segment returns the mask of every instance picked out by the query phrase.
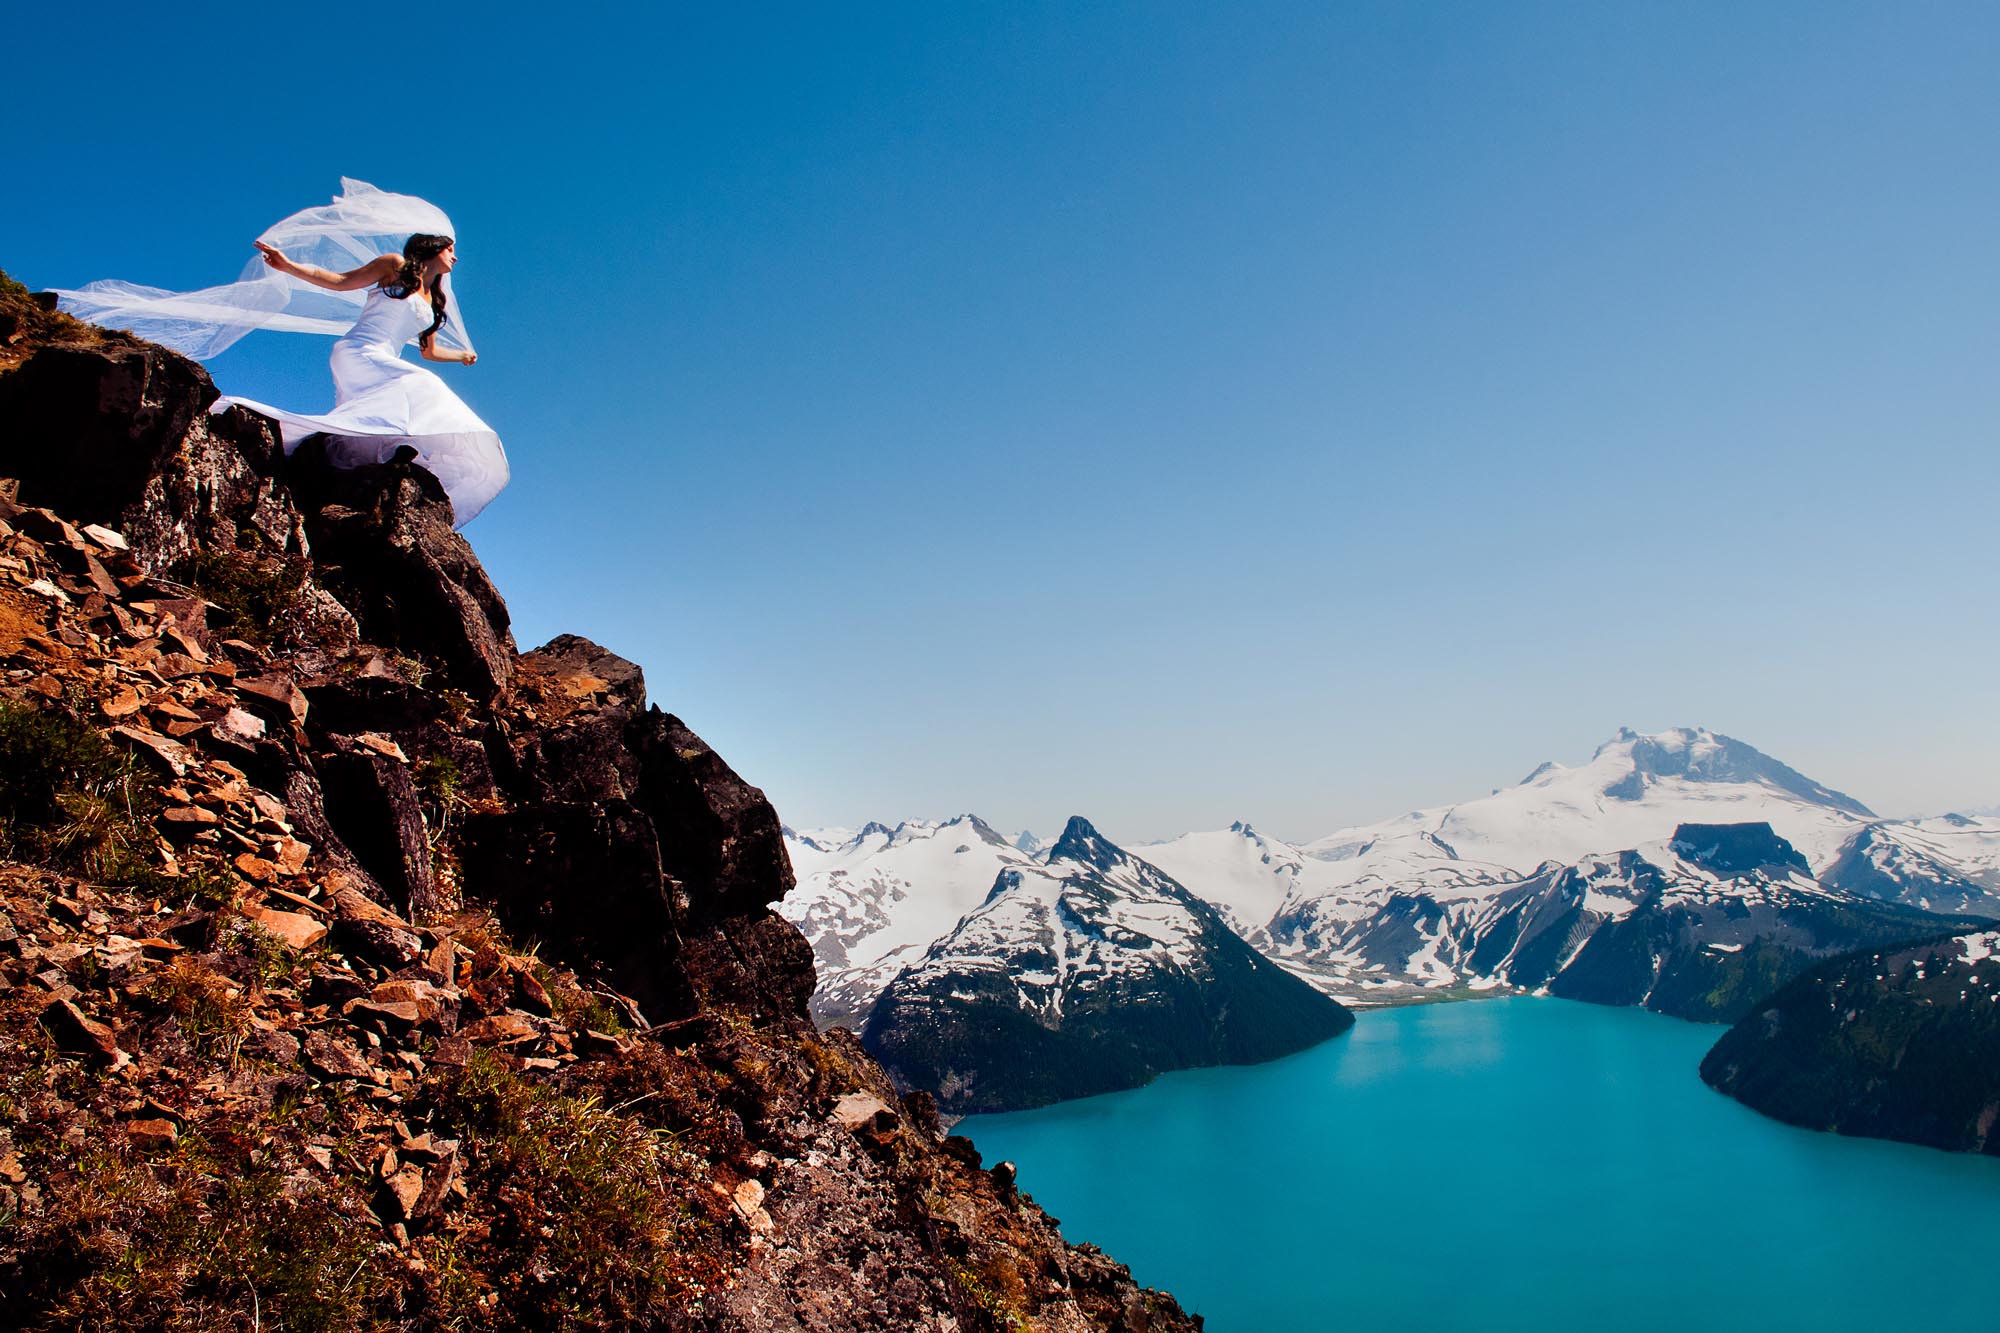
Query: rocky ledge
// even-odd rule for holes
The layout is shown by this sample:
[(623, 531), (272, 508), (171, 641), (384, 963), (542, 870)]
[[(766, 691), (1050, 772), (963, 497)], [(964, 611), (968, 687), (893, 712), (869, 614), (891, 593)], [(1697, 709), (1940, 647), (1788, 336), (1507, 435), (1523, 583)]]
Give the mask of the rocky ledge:
[(772, 807), (680, 721), (649, 704), (639, 668), (578, 637), (517, 653), (505, 609), (427, 473), (399, 465), (335, 475), (282, 454), (268, 424), (239, 411), (208, 417), (215, 391), (201, 368), (160, 348), (67, 322), (0, 277), (0, 695), (0, 1327), (653, 1328), (684, 1330), (1182, 1330), (1201, 1324), (1091, 1247), (1067, 1245), (1051, 1220), (964, 1139), (945, 1135), (928, 1096), (904, 1096), (850, 1035), (813, 1029), (811, 952), (772, 908), (793, 882)]

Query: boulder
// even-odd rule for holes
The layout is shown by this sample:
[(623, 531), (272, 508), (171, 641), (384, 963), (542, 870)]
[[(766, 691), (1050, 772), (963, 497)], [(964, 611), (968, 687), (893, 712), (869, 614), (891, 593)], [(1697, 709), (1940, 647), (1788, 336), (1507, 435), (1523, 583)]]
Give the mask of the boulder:
[(324, 582), (355, 615), (364, 637), (433, 663), (446, 683), (483, 702), (497, 697), (508, 685), (515, 651), (506, 606), (464, 538), (453, 529), (451, 506), (435, 476), (412, 464), (396, 463), (349, 470), (328, 470), (302, 446), (288, 474), (308, 507), (305, 526)]
[(440, 909), (432, 875), (428, 831), (408, 766), (376, 751), (358, 746), (320, 755), (317, 765), (327, 818), (340, 839), (381, 887), (409, 914), (426, 917)]
[(155, 345), (115, 336), (98, 343), (59, 343), (41, 348), (25, 364), (0, 379), (0, 474), (20, 479), (22, 504), (51, 506), (74, 521), (116, 529), (140, 563), (155, 569), (169, 568), (199, 549), (234, 549), (244, 528), (255, 530), (273, 550), (286, 547), (297, 513), (276, 474), (283, 455), (274, 425), (238, 408), (214, 417), (205, 410), (218, 394), (206, 371), (193, 361)]

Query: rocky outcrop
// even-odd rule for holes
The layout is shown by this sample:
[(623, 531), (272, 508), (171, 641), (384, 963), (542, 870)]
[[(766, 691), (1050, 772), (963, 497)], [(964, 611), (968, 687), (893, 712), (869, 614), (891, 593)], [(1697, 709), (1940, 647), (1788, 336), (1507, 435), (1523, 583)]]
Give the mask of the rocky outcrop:
[(274, 548), (286, 546), (298, 514), (278, 476), (283, 460), (274, 425), (239, 409), (211, 417), (207, 409), (219, 395), (203, 368), (165, 349), (118, 334), (39, 347), (25, 363), (0, 378), (0, 475), (19, 480), (22, 503), (50, 508), (77, 524), (104, 524), (120, 532), (143, 565), (162, 572), (201, 550), (236, 549), (246, 528)]
[(1944, 1149), (2000, 1155), (2000, 947), (2000, 932), (1982, 931), (1879, 952), (1861, 952), (1824, 964), (1772, 994), (1721, 1038), (1702, 1061), (1701, 1077), (1712, 1086), (1777, 1119), (1808, 1128), (1891, 1139)]
[(455, 531), (451, 504), (437, 478), (411, 463), (397, 463), (347, 471), (324, 469), (310, 447), (302, 447), (287, 469), (309, 511), (305, 527), (320, 576), (354, 614), (364, 636), (435, 665), (446, 684), (486, 703), (505, 691), (515, 654), (507, 608), (463, 537)]
[(771, 909), (793, 882), (770, 804), (678, 719), (649, 704), (638, 667), (574, 636), (518, 656), (502, 604), (426, 473), (403, 463), (332, 476), (278, 460), (261, 422), (204, 412), (214, 392), (200, 369), (144, 343), (11, 316), (0, 281), (0, 462), (22, 503), (0, 503), (0, 817), (14, 861), (0, 863), (0, 1245), (0, 1325), (35, 1328), (146, 1324), (455, 1328), (648, 1327), (718, 1333), (766, 1329), (1183, 1330), (1200, 1324), (1093, 1250), (1068, 1246), (1047, 1217), (843, 1034), (818, 1034), (807, 1017), (811, 951)]

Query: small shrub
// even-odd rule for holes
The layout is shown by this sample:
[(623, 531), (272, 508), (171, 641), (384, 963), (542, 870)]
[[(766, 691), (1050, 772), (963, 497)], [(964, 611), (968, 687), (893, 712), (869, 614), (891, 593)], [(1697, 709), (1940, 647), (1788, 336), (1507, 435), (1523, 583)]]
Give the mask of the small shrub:
[(574, 986), (563, 985), (542, 977), (550, 997), (555, 1017), (574, 1030), (594, 1030), (611, 1036), (625, 1032), (625, 1026), (617, 1011), (600, 995)]
[(418, 792), (426, 820), (432, 831), (431, 842), (434, 847), (444, 838), (452, 812), (459, 800), (462, 783), (462, 772), (453, 756), (441, 753), (431, 753), (423, 756), (412, 768), (412, 781)]
[(147, 990), (148, 997), (174, 1017), (185, 1039), (198, 1054), (232, 1059), (249, 1030), (249, 1006), (225, 978), (202, 964), (183, 957), (155, 978)]
[(197, 551), (171, 569), (170, 577), (188, 586), (220, 609), (219, 622), (210, 625), (221, 637), (239, 639), (261, 647), (269, 647), (289, 620), (307, 576), (308, 562), (302, 557), (259, 557), (240, 551), (233, 552), (205, 549)]
[(151, 838), (147, 823), (159, 803), (152, 784), (140, 773), (134, 758), (115, 749), (93, 730), (64, 712), (0, 702), (0, 855), (75, 870), (106, 882), (146, 885), (159, 873), (144, 860)]

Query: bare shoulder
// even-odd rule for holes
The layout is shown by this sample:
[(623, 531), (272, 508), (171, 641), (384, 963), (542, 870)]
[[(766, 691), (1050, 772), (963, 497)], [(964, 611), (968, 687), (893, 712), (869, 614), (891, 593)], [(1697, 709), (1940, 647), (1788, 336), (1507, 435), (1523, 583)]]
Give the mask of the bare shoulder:
[(384, 254), (379, 256), (369, 264), (368, 269), (378, 280), (386, 280), (393, 277), (401, 270), (402, 260), (400, 256), (392, 254)]

